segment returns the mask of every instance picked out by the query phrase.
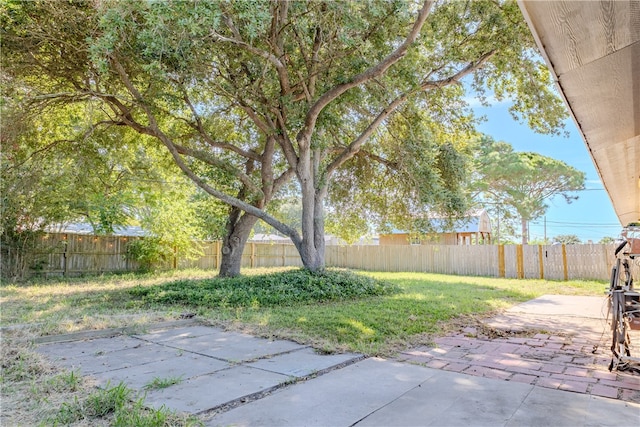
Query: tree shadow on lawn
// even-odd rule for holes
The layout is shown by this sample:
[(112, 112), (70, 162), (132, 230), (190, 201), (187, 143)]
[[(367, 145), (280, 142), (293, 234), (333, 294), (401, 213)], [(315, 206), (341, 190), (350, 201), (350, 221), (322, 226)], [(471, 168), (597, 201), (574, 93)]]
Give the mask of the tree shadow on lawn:
[[(528, 291), (483, 285), (459, 276), (454, 283), (431, 281), (415, 281), (396, 284), (368, 279), (365, 284), (357, 282), (347, 291), (327, 280), (312, 284), (303, 280), (288, 280), (283, 287), (273, 274), (258, 277), (257, 282), (226, 282), (220, 279), (175, 280), (166, 283), (142, 286), (138, 285), (124, 285), (122, 289), (66, 291), (64, 295), (49, 295), (45, 301), (26, 301), (23, 307), (10, 308), (9, 312), (19, 316), (22, 321), (77, 320), (100, 316), (123, 316), (129, 314), (157, 311), (175, 315), (186, 310), (196, 312), (201, 319), (234, 321), (238, 328), (246, 327), (269, 333), (273, 336), (310, 342), (323, 341), (326, 348), (343, 349), (369, 354), (385, 354), (393, 349), (414, 343), (423, 336), (440, 335), (447, 332), (444, 324), (462, 316), (477, 315), (484, 316), (537, 296)], [(18, 298), (13, 297), (11, 304), (21, 304)], [(279, 293), (276, 299), (269, 293), (275, 290)], [(86, 320), (87, 326), (91, 327), (91, 320)]]

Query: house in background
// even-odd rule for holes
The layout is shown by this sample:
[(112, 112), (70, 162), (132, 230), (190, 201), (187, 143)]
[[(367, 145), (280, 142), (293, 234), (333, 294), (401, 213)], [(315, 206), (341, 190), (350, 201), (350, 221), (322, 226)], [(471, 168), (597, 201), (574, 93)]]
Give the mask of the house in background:
[[(294, 244), (289, 237), (277, 235), (278, 234), (269, 234), (257, 233), (248, 239), (248, 243), (259, 243), (282, 244)], [(346, 244), (344, 241), (336, 236), (330, 235), (325, 235), (325, 245), (342, 245)]]
[(491, 244), (491, 222), (486, 210), (479, 210), (454, 223), (452, 229), (446, 229), (438, 223), (445, 225), (443, 219), (433, 218), (432, 221), (435, 231), (425, 235), (419, 235), (405, 231), (395, 230), (387, 234), (380, 234), (379, 239), (379, 245), (466, 245), (487, 244)]
[[(97, 235), (101, 233), (96, 232), (93, 226), (88, 223), (65, 223), (63, 224), (51, 225), (44, 230), (48, 233), (60, 233), (67, 234), (90, 235)], [(139, 226), (113, 226), (113, 233), (108, 234), (111, 236), (128, 237), (145, 237), (150, 234)]]

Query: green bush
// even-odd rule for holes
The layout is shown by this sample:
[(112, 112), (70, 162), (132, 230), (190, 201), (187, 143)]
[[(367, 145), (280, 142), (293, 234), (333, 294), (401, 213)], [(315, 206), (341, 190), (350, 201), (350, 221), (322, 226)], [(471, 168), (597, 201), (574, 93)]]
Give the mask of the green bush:
[(131, 259), (138, 262), (142, 271), (149, 271), (162, 265), (163, 264), (168, 262), (174, 254), (173, 247), (169, 244), (156, 237), (147, 237), (145, 238), (131, 241), (127, 246), (127, 256)]
[(136, 286), (128, 292), (141, 303), (166, 305), (171, 304), (203, 307), (249, 307), (282, 306), (344, 300), (349, 300), (371, 296), (387, 295), (400, 291), (397, 287), (391, 283), (343, 270), (327, 270), (316, 273), (303, 269), (265, 275), (228, 278), (220, 278), (201, 280), (184, 280), (148, 287)]

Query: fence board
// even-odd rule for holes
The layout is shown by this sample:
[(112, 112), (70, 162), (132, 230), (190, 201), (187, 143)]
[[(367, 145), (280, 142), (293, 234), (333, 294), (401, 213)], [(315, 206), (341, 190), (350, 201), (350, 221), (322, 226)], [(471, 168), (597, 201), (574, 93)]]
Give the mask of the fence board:
[[(467, 246), (445, 245), (408, 245), (404, 246), (326, 246), (326, 266), (375, 271), (431, 272), (435, 273), (499, 277), (499, 251), (496, 245), (475, 245)], [(138, 237), (92, 236), (54, 233), (44, 236), (42, 240), (43, 250), (36, 256), (37, 264), (33, 274), (56, 275), (74, 275), (92, 273), (134, 271), (140, 266), (127, 257), (127, 244)], [(525, 246), (509, 245), (504, 246), (505, 277), (518, 278), (518, 251), (522, 253), (522, 272), (525, 278), (541, 278), (541, 271), (546, 279), (563, 281), (565, 268), (569, 279), (587, 279), (608, 280), (611, 267), (615, 260), (613, 255), (614, 245), (585, 244), (587, 245), (566, 245), (566, 268), (564, 263), (562, 245)], [(261, 267), (303, 266), (295, 245), (278, 243), (248, 243), (245, 248), (242, 259), (242, 268)], [(189, 268), (218, 269), (220, 262), (220, 242), (196, 242), (203, 254), (195, 260), (186, 259), (178, 253), (163, 268)], [(640, 258), (632, 262), (634, 277), (640, 277)]]

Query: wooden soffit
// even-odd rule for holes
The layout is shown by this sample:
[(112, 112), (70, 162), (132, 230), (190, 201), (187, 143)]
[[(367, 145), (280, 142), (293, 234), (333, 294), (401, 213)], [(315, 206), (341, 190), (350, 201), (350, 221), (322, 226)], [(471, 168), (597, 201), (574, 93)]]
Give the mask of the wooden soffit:
[(518, 0), (519, 5), (565, 101), (582, 136), (622, 226), (640, 220), (640, 0), (604, 1), (532, 1)]

